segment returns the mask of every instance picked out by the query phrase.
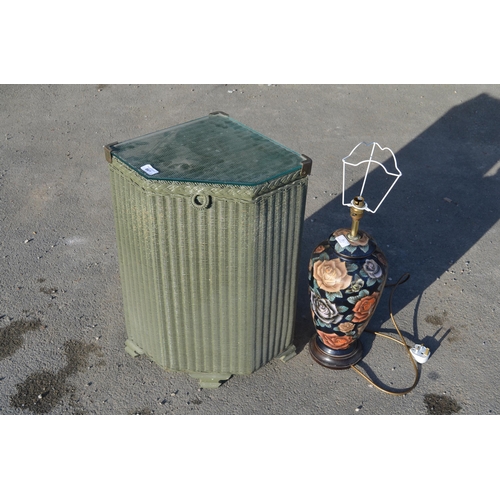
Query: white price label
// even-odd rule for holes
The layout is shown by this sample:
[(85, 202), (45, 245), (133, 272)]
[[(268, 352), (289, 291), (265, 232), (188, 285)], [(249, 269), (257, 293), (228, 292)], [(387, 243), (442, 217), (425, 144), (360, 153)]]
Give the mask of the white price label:
[(149, 164), (147, 164), (143, 166), (142, 165), (141, 170), (142, 170), (149, 175), (154, 175), (160, 172), (154, 168)]
[(350, 245), (350, 243), (347, 238), (343, 235), (340, 235), (335, 238), (342, 248), (344, 248)]

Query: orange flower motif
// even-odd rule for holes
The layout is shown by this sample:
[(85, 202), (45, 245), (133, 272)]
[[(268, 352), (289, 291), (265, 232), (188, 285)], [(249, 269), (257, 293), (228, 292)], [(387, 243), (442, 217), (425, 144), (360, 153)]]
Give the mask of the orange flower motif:
[(313, 276), (320, 288), (328, 292), (336, 292), (348, 288), (353, 278), (348, 274), (345, 263), (339, 259), (331, 259), (333, 260), (317, 261), (314, 264)]
[(346, 323), (340, 323), (342, 324), (338, 325), (340, 331), (344, 333), (348, 333), (352, 331), (353, 330), (355, 326), (353, 323), (349, 322), (344, 322)]
[(325, 246), (321, 245), (320, 245), (314, 250), (313, 254), (314, 253), (318, 254), (324, 251), (325, 250)]
[(360, 323), (366, 321), (370, 316), (375, 308), (379, 298), (380, 293), (375, 291), (372, 295), (364, 297), (358, 301), (355, 305), (353, 309), (354, 315), (352, 321), (356, 323)]
[(335, 349), (344, 349), (348, 348), (350, 344), (354, 341), (354, 338), (349, 336), (340, 336), (336, 334), (326, 334), (318, 330), (316, 330), (322, 342), (328, 347)]

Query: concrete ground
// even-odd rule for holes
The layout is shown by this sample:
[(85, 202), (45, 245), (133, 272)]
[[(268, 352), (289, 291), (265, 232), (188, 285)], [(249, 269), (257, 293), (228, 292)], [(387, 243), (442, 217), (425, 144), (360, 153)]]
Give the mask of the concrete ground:
[[(427, 414), (498, 415), (500, 410), (498, 321), (500, 317), (499, 223), (500, 173), (500, 85), (100, 85), (1, 85), (0, 95), (0, 415), (132, 415), (423, 415)], [(216, 390), (199, 389), (197, 381), (184, 374), (164, 371), (146, 357), (133, 358), (124, 351), (125, 330), (109, 176), (102, 146), (182, 123), (220, 109), (246, 125), (313, 159), (302, 239), (296, 333), (297, 356), (285, 363), (275, 359), (249, 376), (234, 376)], [(421, 370), (417, 386), (408, 395), (389, 395), (377, 389), (352, 370), (330, 371), (312, 361), (307, 343), (312, 334), (307, 287), (307, 264), (311, 251), (335, 229), (349, 225), (348, 209), (341, 205), (342, 159), (361, 141), (375, 141), (394, 150), (403, 176), (377, 213), (362, 220), (362, 227), (373, 234), (388, 258), (392, 284), (406, 272), (412, 277), (394, 292), (393, 314), (408, 344), (424, 343), (433, 353)], [(359, 366), (379, 385), (393, 391), (410, 387), (414, 378), (411, 362), (400, 345), (364, 332), (362, 338), (366, 354)], [(389, 289), (385, 291), (370, 327), (395, 335), (388, 308)]]

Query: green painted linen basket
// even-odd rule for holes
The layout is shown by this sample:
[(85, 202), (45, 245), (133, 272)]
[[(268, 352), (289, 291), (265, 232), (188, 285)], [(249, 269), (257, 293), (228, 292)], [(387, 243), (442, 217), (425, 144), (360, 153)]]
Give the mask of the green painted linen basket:
[(110, 171), (127, 339), (126, 351), (133, 356), (144, 354), (166, 370), (185, 372), (198, 379), (202, 387), (216, 387), (233, 375), (250, 374), (274, 358), (288, 359), (295, 354), (293, 339), (296, 303), (299, 250), (311, 160), (246, 127), (221, 111), (199, 119), (131, 140), (104, 146)]

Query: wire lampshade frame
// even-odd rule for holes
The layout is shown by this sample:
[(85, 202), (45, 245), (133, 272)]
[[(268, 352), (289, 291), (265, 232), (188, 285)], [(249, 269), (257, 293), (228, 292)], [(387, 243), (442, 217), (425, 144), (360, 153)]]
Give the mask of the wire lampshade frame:
[[(342, 203), (344, 206), (353, 207), (353, 201), (346, 203), (344, 198), (345, 192), (345, 182), (346, 166), (356, 167), (363, 164), (367, 164), (362, 186), (359, 196), (363, 196), (365, 186), (368, 174), (373, 165), (382, 167), (387, 175), (394, 177), (394, 181), (382, 198), (374, 210), (370, 209), (366, 202), (362, 209), (370, 212), (375, 213), (381, 205), (402, 174), (398, 167), (396, 158), (392, 150), (387, 147), (382, 147), (376, 142), (369, 143), (365, 142), (360, 142), (350, 153), (349, 155), (342, 159), (343, 165)], [(378, 161), (373, 159), (373, 158), (376, 146), (382, 151), (389, 151), (393, 158), (394, 162), (394, 166), (397, 173), (389, 172), (385, 166)], [(361, 145), (372, 146), (372, 147), (369, 159), (354, 163), (347, 161)]]

